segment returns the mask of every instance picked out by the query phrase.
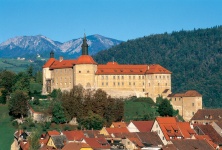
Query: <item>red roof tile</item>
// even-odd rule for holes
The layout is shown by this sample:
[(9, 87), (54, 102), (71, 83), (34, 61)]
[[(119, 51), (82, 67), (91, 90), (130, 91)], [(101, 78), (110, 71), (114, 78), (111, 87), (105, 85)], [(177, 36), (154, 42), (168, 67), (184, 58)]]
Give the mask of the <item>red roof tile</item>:
[(179, 93), (171, 94), (167, 97), (202, 97), (202, 95), (198, 92), (194, 90), (189, 90), (184, 93)]
[(118, 63), (114, 62), (108, 62), (108, 63), (104, 65), (105, 64), (98, 65), (96, 74), (104, 75), (109, 74), (129, 75), (137, 74), (141, 75), (150, 74), (162, 74), (162, 73), (166, 74), (170, 74), (171, 72), (159, 65), (126, 65), (119, 65)]
[(129, 140), (137, 146), (142, 147), (144, 146), (141, 141), (137, 138), (128, 138)]
[(57, 69), (68, 68), (72, 68), (73, 66), (76, 62), (76, 60), (64, 60), (60, 61), (56, 60), (50, 67), (50, 69)]
[(114, 127), (115, 128), (123, 127), (127, 127), (127, 124), (124, 122), (112, 122), (112, 124)]
[(129, 133), (129, 130), (125, 127), (122, 127), (118, 128), (106, 128), (106, 130), (109, 134), (116, 133)]
[(199, 109), (194, 115), (191, 119), (192, 120), (208, 120), (217, 121), (222, 120), (222, 109)]
[(50, 131), (47, 131), (47, 132), (49, 136), (56, 135), (60, 135), (60, 133), (58, 131), (54, 130)]
[(132, 121), (132, 122), (137, 128), (140, 132), (150, 132), (152, 128), (154, 121)]
[(97, 64), (93, 59), (91, 56), (87, 55), (82, 55), (77, 59), (76, 64)]
[(84, 139), (89, 146), (94, 149), (98, 148), (109, 149), (110, 147), (110, 146), (106, 139), (104, 138), (86, 138)]
[(81, 141), (84, 137), (84, 135), (83, 131), (77, 130), (75, 131), (64, 131), (62, 132), (66, 137), (69, 141), (75, 141), (73, 140), (77, 141)]
[(67, 143), (62, 149), (63, 150), (80, 150), (82, 148), (90, 148), (90, 146), (88, 144), (84, 143), (77, 143), (69, 142), (71, 143)]
[(45, 68), (49, 67), (56, 61), (55, 58), (51, 58), (44, 64), (43, 68)]

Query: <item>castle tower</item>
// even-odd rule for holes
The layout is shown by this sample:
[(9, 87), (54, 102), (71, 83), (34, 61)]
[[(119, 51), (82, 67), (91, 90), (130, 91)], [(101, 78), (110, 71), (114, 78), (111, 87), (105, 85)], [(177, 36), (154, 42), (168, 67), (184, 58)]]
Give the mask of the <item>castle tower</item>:
[(83, 43), (81, 47), (82, 47), (82, 55), (88, 55), (88, 46), (86, 36), (84, 33)]
[(88, 55), (88, 46), (87, 41), (85, 33), (84, 35), (82, 47), (82, 54), (77, 60), (73, 68), (74, 72), (74, 85), (78, 85), (80, 84), (85, 88), (92, 88), (94, 87), (96, 82), (95, 81), (95, 73), (97, 69), (97, 64), (93, 59), (92, 57)]

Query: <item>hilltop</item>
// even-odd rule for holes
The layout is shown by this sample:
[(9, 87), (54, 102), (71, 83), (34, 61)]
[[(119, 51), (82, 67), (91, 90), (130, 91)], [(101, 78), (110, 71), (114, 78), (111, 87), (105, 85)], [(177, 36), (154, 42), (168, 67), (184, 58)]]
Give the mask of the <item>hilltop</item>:
[(94, 54), (94, 59), (99, 63), (105, 63), (114, 60), (122, 64), (159, 64), (170, 70), (172, 73), (172, 89), (173, 93), (182, 92), (186, 91), (191, 89), (199, 91), (203, 96), (204, 104), (205, 107), (222, 107), (222, 87), (221, 89), (222, 77), (222, 26), (217, 26), (212, 28), (202, 29), (195, 29), (191, 31), (177, 31), (170, 33), (166, 33), (147, 36), (133, 40), (129, 40), (107, 50), (99, 52), (95, 55)]

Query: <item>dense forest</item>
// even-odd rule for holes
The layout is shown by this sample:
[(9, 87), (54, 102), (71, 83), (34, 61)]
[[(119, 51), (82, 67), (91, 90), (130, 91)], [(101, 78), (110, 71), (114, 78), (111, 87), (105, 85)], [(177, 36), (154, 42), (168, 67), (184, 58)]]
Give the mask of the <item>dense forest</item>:
[(203, 96), (204, 107), (222, 107), (222, 26), (217, 26), (212, 28), (202, 29), (195, 29), (191, 31), (184, 31), (184, 30), (176, 32), (152, 35), (141, 38), (130, 40), (112, 48), (104, 51), (99, 52), (97, 55), (93, 56), (97, 63), (106, 63), (113, 60), (119, 63), (124, 64), (159, 64), (166, 68), (172, 72), (172, 89), (173, 93), (183, 92), (187, 90), (194, 89), (201, 93)]

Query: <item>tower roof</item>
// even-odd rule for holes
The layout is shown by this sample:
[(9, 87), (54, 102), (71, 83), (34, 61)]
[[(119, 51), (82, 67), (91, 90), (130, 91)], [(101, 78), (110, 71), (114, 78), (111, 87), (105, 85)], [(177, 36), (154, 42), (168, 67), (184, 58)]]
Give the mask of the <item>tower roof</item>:
[(76, 64), (97, 64), (91, 56), (87, 55), (82, 55), (77, 59)]

